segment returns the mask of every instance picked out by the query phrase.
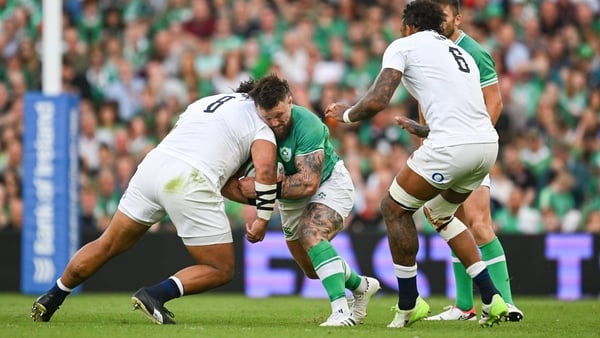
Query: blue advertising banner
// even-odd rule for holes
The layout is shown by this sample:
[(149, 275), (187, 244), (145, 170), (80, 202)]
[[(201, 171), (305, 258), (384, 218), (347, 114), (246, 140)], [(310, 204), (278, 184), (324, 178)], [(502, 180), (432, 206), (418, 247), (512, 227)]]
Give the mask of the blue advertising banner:
[(78, 106), (79, 100), (75, 95), (67, 94), (49, 96), (35, 92), (25, 94), (24, 119), (24, 136), (23, 183), (24, 215), (22, 234), (21, 258), (21, 293), (36, 293), (45, 292), (57, 279), (70, 258), (79, 247), (80, 237), (78, 219), (78, 148), (77, 141), (79, 122)]

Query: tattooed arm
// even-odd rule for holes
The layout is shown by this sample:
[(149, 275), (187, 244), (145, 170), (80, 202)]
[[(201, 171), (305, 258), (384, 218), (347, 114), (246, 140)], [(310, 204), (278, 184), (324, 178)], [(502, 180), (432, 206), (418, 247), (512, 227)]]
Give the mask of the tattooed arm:
[(285, 199), (297, 199), (311, 196), (315, 194), (319, 187), (324, 163), (324, 150), (319, 150), (308, 154), (295, 157), (295, 164), (297, 171), (294, 175), (286, 176), (282, 182), (281, 197)]
[[(384, 68), (380, 73), (373, 84), (365, 94), (350, 110), (346, 115), (347, 119), (352, 122), (362, 121), (371, 117), (387, 107), (390, 101), (392, 96), (399, 85), (403, 74), (397, 70), (389, 68)], [(346, 104), (337, 102), (329, 105), (325, 112), (326, 116), (344, 122), (349, 122), (344, 120), (344, 113), (350, 106)]]

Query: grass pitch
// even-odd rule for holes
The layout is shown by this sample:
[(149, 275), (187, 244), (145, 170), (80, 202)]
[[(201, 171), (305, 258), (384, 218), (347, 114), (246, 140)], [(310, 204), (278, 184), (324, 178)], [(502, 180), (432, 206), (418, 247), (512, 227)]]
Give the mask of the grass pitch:
[[(364, 324), (356, 327), (324, 328), (318, 326), (331, 313), (327, 299), (303, 299), (299, 297), (274, 297), (262, 299), (252, 299), (239, 295), (213, 293), (187, 296), (167, 303), (167, 307), (175, 314), (176, 325), (157, 325), (152, 323), (139, 311), (132, 312), (131, 294), (101, 293), (86, 293), (70, 296), (48, 323), (35, 323), (28, 316), (35, 297), (11, 293), (0, 293), (0, 337), (222, 337), (242, 337), (246, 338), (285, 337), (454, 337), (600, 337), (600, 301), (596, 299), (568, 302), (563, 302), (548, 298), (515, 297), (517, 304), (525, 313), (525, 319), (518, 323), (506, 323), (490, 328), (482, 328), (475, 322), (444, 322), (422, 321), (409, 328), (390, 329), (385, 326), (394, 318), (390, 310), (397, 297), (389, 295), (377, 296), (369, 303), (368, 316)], [(453, 303), (442, 297), (427, 298), (433, 313), (441, 312), (443, 306)]]

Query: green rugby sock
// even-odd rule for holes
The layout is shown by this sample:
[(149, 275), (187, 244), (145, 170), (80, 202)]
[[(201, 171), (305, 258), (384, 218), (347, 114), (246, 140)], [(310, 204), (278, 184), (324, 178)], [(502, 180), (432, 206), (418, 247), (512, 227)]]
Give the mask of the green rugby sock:
[(472, 309), (474, 305), (473, 298), (473, 282), (472, 278), (468, 275), (464, 266), (457, 257), (453, 251), (452, 254), (453, 269), (455, 278), (456, 288), (456, 306), (463, 311), (467, 311)]
[(323, 240), (308, 251), (308, 254), (312, 262), (316, 272), (320, 279), (331, 301), (342, 298), (345, 298), (345, 281), (344, 268), (341, 257), (337, 253), (329, 241)]
[(353, 291), (357, 289), (360, 285), (362, 281), (362, 279), (359, 275), (355, 273), (344, 259), (341, 259), (343, 264), (345, 277), (345, 287), (350, 290)]
[(509, 275), (504, 251), (502, 245), (496, 236), (492, 241), (480, 247), (483, 261), (485, 262), (491, 278), (495, 286), (500, 292), (502, 297), (506, 303), (514, 304), (512, 298)]

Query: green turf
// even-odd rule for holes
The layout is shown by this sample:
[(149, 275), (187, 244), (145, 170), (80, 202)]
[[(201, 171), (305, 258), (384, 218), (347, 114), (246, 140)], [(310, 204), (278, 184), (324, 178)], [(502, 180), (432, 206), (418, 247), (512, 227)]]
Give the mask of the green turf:
[[(419, 322), (410, 328), (390, 329), (386, 327), (393, 317), (390, 308), (396, 298), (392, 296), (378, 296), (370, 302), (366, 323), (357, 327), (323, 328), (318, 326), (330, 313), (329, 303), (324, 299), (303, 299), (299, 297), (275, 297), (263, 299), (250, 299), (240, 295), (210, 294), (188, 296), (168, 302), (167, 306), (176, 316), (177, 325), (153, 325), (140, 311), (132, 312), (129, 294), (100, 293), (88, 293), (70, 296), (49, 323), (34, 323), (29, 317), (30, 307), (35, 297), (16, 294), (0, 293), (0, 337), (217, 337), (300, 337), (304, 338), (329, 337), (519, 337), (600, 337), (600, 301), (594, 300), (563, 302), (548, 298), (515, 297), (518, 305), (525, 312), (525, 319), (519, 323), (506, 323), (490, 328), (482, 328), (475, 322)], [(435, 313), (451, 302), (442, 298), (434, 297), (426, 299)]]

